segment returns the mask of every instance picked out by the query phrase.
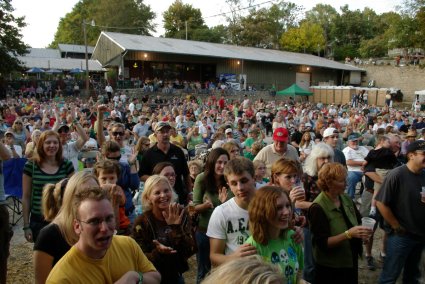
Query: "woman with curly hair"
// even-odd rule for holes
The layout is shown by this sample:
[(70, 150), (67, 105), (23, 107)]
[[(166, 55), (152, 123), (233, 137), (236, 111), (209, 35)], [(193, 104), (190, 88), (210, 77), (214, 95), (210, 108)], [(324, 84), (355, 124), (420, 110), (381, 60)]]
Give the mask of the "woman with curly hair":
[(247, 239), (246, 243), (253, 245), (256, 249), (258, 254), (267, 262), (277, 265), (280, 269), (287, 283), (300, 283), (304, 261), (302, 245), (295, 242), (292, 237), (295, 233), (291, 228), (292, 224), (293, 208), (288, 193), (275, 186), (266, 186), (259, 189), (250, 204), (248, 209), (249, 215), (249, 229), (252, 235)]

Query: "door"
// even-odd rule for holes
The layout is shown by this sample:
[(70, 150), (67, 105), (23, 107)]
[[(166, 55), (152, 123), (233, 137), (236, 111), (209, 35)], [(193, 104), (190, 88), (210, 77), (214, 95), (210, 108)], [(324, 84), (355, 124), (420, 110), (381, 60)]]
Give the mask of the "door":
[(296, 76), (296, 84), (300, 87), (306, 90), (309, 90), (310, 84), (310, 73), (298, 73), (297, 71)]

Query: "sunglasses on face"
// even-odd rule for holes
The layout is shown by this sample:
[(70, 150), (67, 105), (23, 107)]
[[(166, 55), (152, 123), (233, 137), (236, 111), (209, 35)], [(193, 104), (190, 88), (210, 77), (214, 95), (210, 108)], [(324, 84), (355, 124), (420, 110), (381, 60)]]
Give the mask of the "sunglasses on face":
[(120, 161), (119, 160), (121, 159), (121, 155), (120, 155), (116, 157), (107, 157), (107, 159), (112, 160)]
[(69, 130), (59, 130), (58, 133), (60, 134), (65, 133), (63, 134), (68, 134), (69, 132)]
[(117, 136), (124, 136), (124, 132), (112, 132), (112, 136), (116, 137)]

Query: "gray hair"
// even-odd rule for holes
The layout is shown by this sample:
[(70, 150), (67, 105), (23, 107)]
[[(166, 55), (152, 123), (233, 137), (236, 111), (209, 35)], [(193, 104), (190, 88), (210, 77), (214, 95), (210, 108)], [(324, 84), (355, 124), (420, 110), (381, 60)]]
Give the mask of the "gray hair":
[(316, 176), (318, 173), (317, 162), (317, 158), (326, 156), (330, 156), (331, 158), (329, 162), (333, 162), (334, 156), (334, 151), (331, 146), (323, 142), (314, 145), (311, 152), (308, 156), (305, 161), (304, 168), (304, 172), (308, 174), (310, 176)]

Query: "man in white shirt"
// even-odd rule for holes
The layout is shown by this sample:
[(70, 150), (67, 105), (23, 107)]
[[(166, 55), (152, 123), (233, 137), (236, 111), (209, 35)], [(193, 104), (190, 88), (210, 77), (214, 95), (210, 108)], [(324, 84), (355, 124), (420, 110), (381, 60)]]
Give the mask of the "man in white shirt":
[(355, 190), (357, 183), (361, 181), (363, 174), (362, 167), (366, 157), (369, 151), (366, 147), (358, 145), (360, 134), (354, 133), (348, 136), (348, 146), (342, 150), (345, 156), (348, 170), (347, 183), (347, 193), (353, 200), (355, 196)]
[(110, 101), (111, 101), (113, 92), (113, 90), (112, 86), (110, 86), (109, 82), (105, 88), (105, 92), (107, 93), (109, 100)]
[(138, 141), (140, 137), (147, 136), (149, 130), (149, 126), (146, 122), (146, 117), (144, 116), (139, 116), (138, 120), (140, 121), (133, 127), (133, 132), (135, 135), (136, 141)]
[(73, 163), (74, 169), (77, 172), (79, 168), (78, 163), (78, 156), (80, 152), (85, 144), (89, 139), (89, 137), (84, 130), (79, 122), (75, 118), (72, 124), (75, 126), (78, 134), (78, 139), (74, 142), (69, 141), (70, 137), (70, 127), (66, 124), (61, 124), (55, 123), (53, 130), (56, 130), (59, 134), (63, 150), (63, 157), (68, 160), (69, 160)]
[(295, 160), (299, 160), (298, 152), (294, 146), (288, 144), (289, 136), (288, 130), (285, 128), (277, 128), (273, 134), (273, 144), (264, 147), (257, 155), (254, 159), (254, 161), (259, 160), (265, 163), (267, 170), (267, 176), (271, 177), (271, 167), (274, 162), (282, 158), (285, 158)]
[(4, 145), (5, 145), (8, 150), (11, 157), (12, 158), (21, 158), (22, 156), (22, 148), (20, 145), (16, 145), (14, 144), (15, 138), (13, 131), (12, 132), (9, 128), (5, 133)]

